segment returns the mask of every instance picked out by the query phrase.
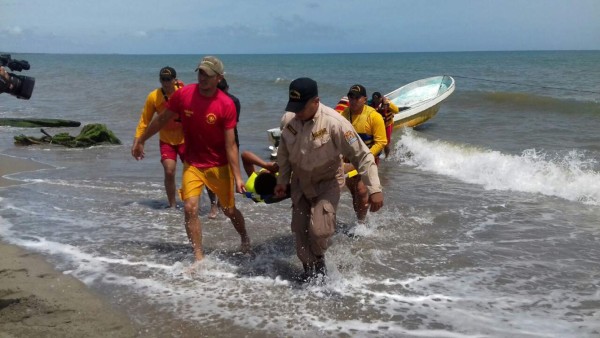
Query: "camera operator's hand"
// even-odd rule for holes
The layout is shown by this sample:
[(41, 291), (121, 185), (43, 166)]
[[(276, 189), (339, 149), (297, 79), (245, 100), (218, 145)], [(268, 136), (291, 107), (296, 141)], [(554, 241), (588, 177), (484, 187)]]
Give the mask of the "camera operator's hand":
[(3, 68), (5, 67), (0, 66), (0, 94), (1, 92), (10, 91), (12, 88), (12, 84), (10, 80), (10, 76), (8, 72)]

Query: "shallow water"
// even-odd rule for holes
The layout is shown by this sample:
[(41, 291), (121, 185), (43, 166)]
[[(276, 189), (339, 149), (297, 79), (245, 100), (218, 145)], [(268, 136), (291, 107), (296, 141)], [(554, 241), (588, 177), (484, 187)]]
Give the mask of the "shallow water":
[[(203, 195), (201, 209), (206, 259), (192, 275), (187, 272), (193, 258), (184, 232), (182, 211), (166, 209), (156, 140), (147, 142), (147, 159), (138, 163), (128, 154), (143, 99), (156, 84), (156, 72), (165, 64), (173, 65), (186, 83), (194, 82), (193, 68), (199, 56), (13, 55), (30, 62), (37, 81), (32, 100), (22, 101), (1, 95), (0, 117), (38, 116), (104, 123), (125, 143), (121, 146), (102, 146), (84, 150), (42, 146), (23, 148), (12, 146), (12, 136), (22, 133), (36, 135), (38, 130), (0, 127), (0, 151), (5, 154), (36, 159), (56, 168), (12, 175), (26, 184), (0, 189), (0, 234), (5, 240), (46, 255), (57, 268), (79, 278), (148, 329), (143, 335), (161, 337), (231, 336), (266, 337), (290, 336), (465, 337), (592, 337), (600, 334), (600, 251), (598, 247), (600, 210), (599, 126), (600, 102), (598, 52), (465, 53), (325, 55), (223, 55), (231, 91), (243, 103), (239, 129), (242, 147), (268, 158), (266, 129), (278, 126), (290, 79), (310, 75), (318, 81), (323, 102), (333, 106), (353, 83), (363, 83), (369, 91), (389, 92), (413, 80), (443, 74), (454, 75), (457, 87), (433, 120), (414, 130), (398, 130), (393, 134), (394, 154), (379, 166), (387, 205), (379, 212), (369, 216), (367, 225), (356, 225), (348, 192), (343, 193), (338, 212), (338, 231), (327, 254), (329, 277), (325, 285), (297, 283), (296, 279), (302, 268), (294, 252), (289, 201), (268, 205), (256, 204), (239, 196), (235, 201), (244, 215), (254, 245), (255, 257), (238, 254), (239, 238), (224, 215), (208, 221), (208, 199)], [(70, 84), (72, 91), (54, 91), (56, 80)], [(355, 64), (379, 63), (380, 69), (355, 68)], [(49, 132), (79, 132), (71, 128), (60, 128)]]

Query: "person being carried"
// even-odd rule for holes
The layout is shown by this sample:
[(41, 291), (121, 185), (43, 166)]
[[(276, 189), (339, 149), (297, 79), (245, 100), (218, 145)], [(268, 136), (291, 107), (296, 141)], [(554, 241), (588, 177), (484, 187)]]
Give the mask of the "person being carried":
[(236, 113), (233, 101), (224, 93), (216, 88), (224, 73), (223, 63), (215, 56), (205, 56), (196, 69), (199, 83), (188, 85), (174, 93), (168, 102), (167, 109), (158, 119), (154, 119), (139, 139), (133, 152), (136, 159), (142, 159), (144, 155), (144, 142), (165, 125), (175, 116), (180, 115), (186, 146), (184, 158), (185, 162), (182, 180), (182, 198), (184, 202), (185, 226), (187, 235), (193, 247), (196, 261), (203, 260), (202, 229), (198, 214), (200, 196), (205, 185), (216, 194), (223, 212), (231, 221), (241, 240), (241, 248), (243, 252), (250, 252), (250, 239), (246, 230), (244, 217), (235, 205), (234, 192), (243, 193), (245, 189), (241, 176), (237, 148), (233, 131), (236, 124)]
[[(159, 137), (159, 145), (161, 156), (161, 162), (164, 172), (164, 184), (167, 196), (168, 203), (168, 207), (172, 208), (176, 207), (176, 186), (175, 179), (176, 173), (177, 155), (183, 162), (184, 146), (184, 138), (180, 118), (175, 116), (160, 130)], [(175, 91), (184, 86), (184, 83), (176, 78), (176, 72), (174, 68), (166, 66), (162, 68), (159, 73), (159, 78), (161, 87), (154, 90), (148, 94), (137, 126), (131, 150), (132, 155), (139, 139), (156, 114), (160, 115), (164, 113), (169, 98)]]
[[(386, 145), (387, 141), (385, 130), (385, 125), (382, 116), (371, 107), (365, 104), (367, 100), (367, 93), (365, 87), (359, 84), (351, 86), (347, 95), (349, 99), (349, 106), (343, 111), (341, 115), (350, 122), (355, 130), (374, 156), (376, 165), (379, 163), (379, 155)], [(352, 196), (354, 209), (359, 222), (364, 222), (369, 208), (368, 201), (368, 191), (364, 183), (361, 179), (361, 175), (357, 175), (346, 179), (346, 184)], [(352, 168), (345, 168), (346, 172), (352, 170)]]
[(358, 169), (368, 190), (368, 196), (371, 211), (376, 213), (383, 205), (383, 195), (373, 154), (361, 140), (350, 123), (333, 109), (320, 103), (317, 83), (309, 78), (298, 78), (291, 82), (289, 88), (289, 98), (286, 110), (295, 114), (283, 127), (277, 155), (279, 170), (275, 192), (276, 197), (285, 197), (288, 183), (291, 183), (292, 213), (291, 229), (295, 234), (296, 252), (303, 265), (305, 279), (326, 274), (325, 255), (336, 226), (336, 213), (341, 191), (339, 176), (342, 171), (340, 156), (344, 156)]
[[(279, 168), (278, 164), (275, 162), (269, 162), (265, 161), (255, 154), (249, 151), (243, 151), (241, 157), (243, 167), (248, 176), (245, 186), (246, 190), (246, 196), (257, 203), (263, 202), (269, 204), (279, 202), (290, 197), (289, 192), (289, 188), (284, 198), (276, 198), (274, 191), (276, 185)], [(257, 171), (255, 166), (259, 167)]]
[(391, 135), (393, 131), (394, 121), (394, 115), (399, 112), (399, 108), (392, 102), (388, 98), (384, 96), (379, 92), (374, 92), (371, 99), (367, 103), (369, 106), (374, 108), (383, 118), (385, 125), (387, 143), (384, 148), (385, 159), (386, 157), (386, 160), (389, 156), (391, 148)]

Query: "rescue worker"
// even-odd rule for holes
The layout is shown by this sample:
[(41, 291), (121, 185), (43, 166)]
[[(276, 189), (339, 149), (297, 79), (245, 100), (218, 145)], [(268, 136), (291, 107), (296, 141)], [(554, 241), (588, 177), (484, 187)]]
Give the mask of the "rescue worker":
[[(164, 174), (164, 183), (169, 208), (176, 208), (176, 182), (175, 184), (177, 157), (183, 162), (183, 157), (185, 150), (184, 137), (180, 118), (176, 116), (159, 132), (159, 146)], [(155, 115), (161, 115), (165, 110), (170, 96), (177, 90), (183, 87), (184, 83), (176, 78), (176, 70), (168, 66), (162, 68), (159, 73), (159, 78), (161, 87), (154, 90), (148, 94), (137, 126), (131, 150), (133, 157), (133, 152), (137, 145), (138, 140), (153, 119)]]
[(387, 141), (387, 143), (384, 148), (384, 153), (387, 160), (390, 153), (391, 147), (391, 135), (393, 131), (394, 119), (394, 115), (399, 112), (399, 108), (392, 102), (388, 98), (384, 96), (379, 92), (374, 92), (371, 99), (367, 104), (375, 109), (382, 117), (384, 121)]
[(286, 109), (286, 117), (292, 112), (296, 115), (287, 121), (282, 130), (277, 156), (279, 171), (275, 192), (276, 198), (285, 196), (287, 184), (291, 183), (292, 213), (291, 229), (295, 234), (296, 252), (303, 265), (304, 271), (303, 279), (307, 280), (317, 275), (326, 275), (325, 254), (336, 226), (336, 212), (341, 190), (338, 178), (343, 171), (340, 156), (344, 156), (357, 168), (362, 177), (368, 191), (371, 212), (375, 212), (383, 206), (383, 195), (373, 155), (359, 137), (350, 123), (333, 109), (320, 103), (317, 83), (309, 78), (298, 78), (291, 82), (289, 89), (289, 99)]
[[(365, 87), (359, 84), (351, 86), (347, 95), (349, 100), (349, 106), (340, 114), (351, 123), (355, 130), (370, 150), (375, 159), (377, 165), (379, 162), (379, 155), (386, 145), (387, 141), (384, 121), (381, 115), (374, 109), (366, 104), (367, 98), (367, 93)], [(352, 196), (354, 209), (359, 222), (364, 222), (368, 211), (368, 191), (361, 179), (361, 175), (357, 175), (353, 177), (346, 179), (346, 184)]]

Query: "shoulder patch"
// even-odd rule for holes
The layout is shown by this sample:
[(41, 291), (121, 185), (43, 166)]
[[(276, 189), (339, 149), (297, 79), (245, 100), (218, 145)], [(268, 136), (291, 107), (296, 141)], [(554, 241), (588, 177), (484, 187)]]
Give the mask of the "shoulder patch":
[(346, 140), (350, 145), (357, 141), (358, 139), (358, 138), (355, 132), (349, 130), (344, 133), (344, 136)]
[(293, 135), (296, 135), (297, 133), (297, 131), (289, 124), (288, 123), (287, 128)]

